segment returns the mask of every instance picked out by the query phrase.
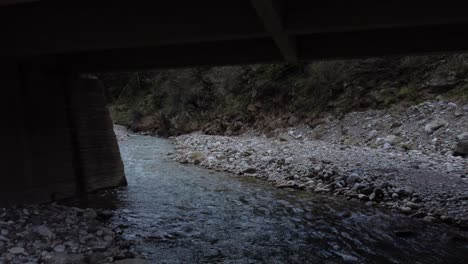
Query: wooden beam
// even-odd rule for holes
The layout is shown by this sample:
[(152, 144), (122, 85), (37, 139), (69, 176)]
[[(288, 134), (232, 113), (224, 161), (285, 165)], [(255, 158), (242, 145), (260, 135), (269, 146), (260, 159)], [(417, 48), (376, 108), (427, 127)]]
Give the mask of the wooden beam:
[(451, 4), (446, 4), (436, 1), (432, 2), (419, 0), (409, 1), (398, 0), (390, 1), (375, 1), (367, 0), (353, 1), (329, 0), (320, 2), (314, 1), (285, 1), (282, 9), (285, 14), (283, 21), (284, 26), (287, 32), (291, 35), (302, 35), (318, 33), (341, 32), (361, 31), (366, 30), (381, 29), (402, 28), (423, 26), (459, 24), (468, 22), (468, 3), (464, 2), (459, 2)]
[(463, 52), (468, 51), (468, 39), (464, 36), (468, 36), (468, 23), (455, 25), (447, 25), (427, 26), (400, 28), (380, 29), (350, 32), (334, 32), (310, 34), (297, 36), (298, 44), (298, 49), (301, 55), (301, 60), (306, 61), (310, 61), (328, 59), (338, 59), (359, 58), (381, 56), (406, 55), (421, 55), (433, 53), (442, 53)]
[(275, 42), (277, 46), (280, 50), (284, 58), (287, 62), (295, 64), (298, 63), (298, 58), (296, 49), (296, 45), (294, 37), (288, 35), (284, 27), (282, 19), (278, 2), (274, 0), (251, 0), (252, 4), (267, 30), (272, 35)]
[(231, 65), (261, 63), (280, 63), (283, 59), (281, 54), (276, 47), (274, 42), (270, 37), (247, 40), (232, 40), (220, 42), (191, 44), (192, 45), (173, 45), (162, 47), (158, 46), (154, 47), (129, 49), (116, 49), (103, 51), (83, 52), (59, 55), (55, 57), (31, 58), (35, 61), (54, 61), (60, 68), (64, 68), (75, 71), (82, 72), (113, 71), (125, 71), (145, 69), (188, 67), (202, 66), (207, 65), (213, 66), (220, 65)]
[(0, 7), (0, 30), (1, 34), (0, 49), (0, 56), (24, 56), (47, 55), (115, 49), (126, 49), (185, 44), (190, 44), (269, 37), (269, 33), (265, 29), (249, 1), (230, 1), (204, 0), (202, 4), (197, 1), (170, 0), (172, 1), (138, 1), (133, 4), (125, 5), (117, 1), (109, 6), (104, 5), (107, 1), (98, 2), (82, 1), (74, 2), (74, 6), (60, 4), (60, 1), (41, 1), (25, 5), (16, 5), (4, 7)]
[(14, 5), (19, 4), (32, 2), (36, 2), (40, 0), (0, 0), (0, 6)]

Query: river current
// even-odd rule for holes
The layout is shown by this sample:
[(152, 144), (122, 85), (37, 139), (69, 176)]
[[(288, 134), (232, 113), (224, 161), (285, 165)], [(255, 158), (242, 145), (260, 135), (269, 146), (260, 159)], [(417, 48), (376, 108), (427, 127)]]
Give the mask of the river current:
[(457, 229), (441, 224), (429, 223), (369, 207), (357, 202), (351, 202), (338, 198), (326, 197), (299, 190), (277, 189), (265, 182), (211, 171), (191, 165), (184, 165), (171, 160), (167, 155), (174, 150), (169, 140), (146, 136), (135, 136), (119, 143), (129, 185), (107, 195), (101, 199), (111, 199), (117, 212), (111, 223), (127, 238), (136, 240), (135, 250), (147, 257), (151, 263), (444, 263), (468, 263), (468, 240)]

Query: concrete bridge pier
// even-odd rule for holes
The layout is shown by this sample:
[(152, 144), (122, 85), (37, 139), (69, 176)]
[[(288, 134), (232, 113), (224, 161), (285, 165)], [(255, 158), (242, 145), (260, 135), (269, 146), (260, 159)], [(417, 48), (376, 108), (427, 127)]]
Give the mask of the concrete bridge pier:
[(46, 201), (68, 197), (87, 192), (126, 184), (122, 161), (103, 93), (103, 89), (98, 80), (91, 77), (68, 72), (52, 67), (26, 64), (15, 61), (2, 61), (0, 65), (0, 74), (1, 96), (0, 111), (2, 115), (0, 133), (3, 143), (0, 159), (0, 200), (2, 204), (13, 203)]

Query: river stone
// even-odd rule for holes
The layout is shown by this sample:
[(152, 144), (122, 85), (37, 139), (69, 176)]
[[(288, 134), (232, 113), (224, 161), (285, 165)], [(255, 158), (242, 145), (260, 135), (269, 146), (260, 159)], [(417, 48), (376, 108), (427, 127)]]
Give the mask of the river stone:
[(60, 244), (58, 246), (57, 244), (54, 248), (54, 251), (60, 253), (65, 251), (65, 246)]
[(284, 133), (279, 136), (279, 141), (287, 142), (285, 141), (291, 141), (292, 139), (290, 135), (286, 133)]
[(358, 194), (358, 198), (361, 200), (367, 200), (368, 199), (367, 195), (363, 194)]
[(87, 263), (84, 256), (80, 254), (67, 254), (63, 252), (59, 253), (54, 252), (49, 254), (44, 257), (45, 263), (52, 264), (76, 264)]
[(253, 168), (248, 168), (243, 171), (243, 173), (250, 174), (256, 173), (257, 171), (257, 169), (252, 167)]
[(388, 135), (388, 136), (384, 138), (384, 142), (389, 144), (392, 145), (393, 145), (399, 141), (400, 141), (399, 137), (398, 137), (394, 135)]
[(149, 262), (145, 260), (141, 259), (126, 259), (122, 260), (119, 260), (112, 263), (119, 264), (149, 264)]
[(43, 237), (48, 238), (46, 239), (51, 239), (55, 237), (55, 235), (47, 226), (41, 225), (42, 226), (38, 226), (35, 230), (35, 232)]
[(432, 133), (437, 130), (443, 127), (448, 125), (448, 123), (446, 120), (442, 119), (436, 119), (431, 122), (425, 125), (424, 130), (428, 133)]
[(360, 180), (360, 178), (358, 174), (354, 173), (353, 173), (346, 178), (346, 182), (348, 185), (352, 185)]
[(21, 254), (25, 252), (25, 249), (21, 247), (14, 247), (12, 248), (8, 251), (12, 254)]
[(455, 148), (455, 152), (454, 154), (462, 156), (464, 156), (468, 155), (468, 132), (465, 132), (457, 136), (457, 143)]
[(402, 213), (406, 214), (410, 214), (412, 211), (413, 210), (409, 207), (405, 206), (401, 206), (399, 209)]

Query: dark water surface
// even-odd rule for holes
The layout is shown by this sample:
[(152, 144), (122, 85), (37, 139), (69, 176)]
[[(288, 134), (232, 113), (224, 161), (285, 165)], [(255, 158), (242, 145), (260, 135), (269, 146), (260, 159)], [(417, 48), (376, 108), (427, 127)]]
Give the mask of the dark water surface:
[(302, 191), (277, 189), (263, 182), (235, 177), (221, 173), (214, 173), (199, 167), (180, 164), (170, 160), (165, 154), (174, 151), (169, 141), (153, 137), (135, 136), (119, 144), (125, 165), (129, 186), (114, 193), (119, 214), (114, 217), (113, 224), (122, 227), (123, 236), (138, 240), (136, 248), (154, 263), (468, 263), (468, 246), (465, 235), (456, 229), (439, 224), (430, 224), (417, 220), (369, 208), (361, 204), (323, 197)]

